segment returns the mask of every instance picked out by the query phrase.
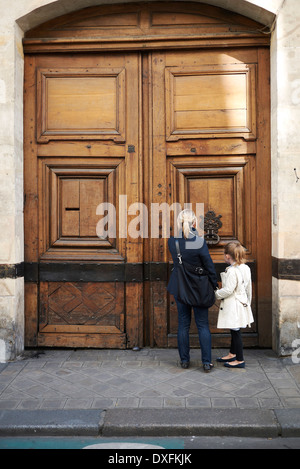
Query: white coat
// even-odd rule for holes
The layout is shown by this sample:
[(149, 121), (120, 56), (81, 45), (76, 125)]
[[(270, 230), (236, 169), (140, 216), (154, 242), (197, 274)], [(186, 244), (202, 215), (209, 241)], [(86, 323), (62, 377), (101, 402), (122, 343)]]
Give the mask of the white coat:
[(217, 328), (223, 329), (227, 328), (231, 329), (244, 328), (254, 322), (251, 306), (252, 293), (251, 272), (249, 267), (245, 264), (234, 264), (226, 269), (225, 273), (221, 273), (222, 287), (221, 289), (215, 291), (216, 299), (221, 300), (219, 310)]

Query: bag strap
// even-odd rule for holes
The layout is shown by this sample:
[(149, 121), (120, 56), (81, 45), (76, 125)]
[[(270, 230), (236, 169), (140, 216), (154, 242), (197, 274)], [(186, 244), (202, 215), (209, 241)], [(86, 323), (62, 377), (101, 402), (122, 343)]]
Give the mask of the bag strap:
[(182, 257), (180, 251), (179, 245), (179, 241), (177, 240), (175, 240), (176, 249), (177, 253), (177, 257), (180, 265), (181, 263), (182, 265)]
[[(246, 295), (247, 298), (247, 296), (245, 288), (244, 280), (242, 272), (239, 271), (241, 275), (242, 279), (242, 283), (244, 291)], [(240, 303), (245, 307), (249, 306), (248, 305), (248, 303), (245, 303), (240, 300), (237, 298)], [(239, 284), (239, 277), (236, 270), (235, 269), (235, 273), (237, 278), (237, 287)]]
[[(177, 257), (179, 262), (179, 264), (183, 265), (182, 256), (180, 251), (179, 242), (176, 238), (175, 243), (177, 253)], [(208, 275), (208, 272), (201, 266), (194, 266), (194, 265), (191, 267), (195, 268), (195, 273), (196, 271), (199, 275), (200, 274)]]

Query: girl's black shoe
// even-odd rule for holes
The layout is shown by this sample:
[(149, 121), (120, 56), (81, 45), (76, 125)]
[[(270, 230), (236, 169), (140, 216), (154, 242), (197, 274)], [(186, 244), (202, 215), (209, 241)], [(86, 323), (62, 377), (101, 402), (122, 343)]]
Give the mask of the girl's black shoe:
[(227, 362), (227, 363), (224, 364), (225, 367), (230, 368), (245, 368), (245, 362), (239, 363), (235, 365), (231, 365), (231, 364)]
[(231, 362), (236, 360), (236, 356), (233, 357), (228, 359), (221, 358), (223, 357), (219, 357), (215, 360), (218, 362), (222, 363)]

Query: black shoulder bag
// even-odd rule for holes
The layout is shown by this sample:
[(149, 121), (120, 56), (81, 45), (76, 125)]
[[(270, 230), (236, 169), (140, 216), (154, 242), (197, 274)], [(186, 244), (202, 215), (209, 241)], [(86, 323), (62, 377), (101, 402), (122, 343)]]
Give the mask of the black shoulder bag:
[(193, 306), (207, 307), (208, 308), (212, 306), (215, 302), (215, 295), (212, 283), (209, 278), (208, 273), (203, 267), (192, 265), (186, 262), (183, 263), (178, 240), (175, 241), (177, 256), (179, 263), (177, 270), (178, 276), (177, 297), (180, 302)]

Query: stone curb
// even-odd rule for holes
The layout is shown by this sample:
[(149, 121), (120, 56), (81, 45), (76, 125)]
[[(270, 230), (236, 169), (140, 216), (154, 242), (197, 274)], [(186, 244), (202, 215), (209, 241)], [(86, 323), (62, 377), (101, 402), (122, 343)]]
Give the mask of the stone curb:
[(31, 411), (21, 410), (4, 410), (0, 412), (0, 436), (78, 436), (98, 436), (103, 425), (104, 416), (104, 412), (100, 410), (35, 410)]
[(278, 424), (273, 412), (269, 410), (214, 409), (183, 409), (173, 410), (169, 409), (165, 410), (157, 409), (138, 409), (134, 411), (126, 409), (110, 409), (106, 412), (105, 419), (105, 423), (102, 432), (103, 436), (119, 436), (123, 435), (134, 436), (236, 436), (244, 437), (248, 436), (263, 437), (277, 437), (279, 433)]
[(281, 437), (300, 437), (300, 408), (296, 409), (276, 409), (274, 412), (279, 423), (281, 428)]
[(176, 410), (146, 409), (110, 409), (106, 410), (36, 410), (32, 411), (16, 410), (6, 410), (0, 411), (0, 436), (94, 436), (116, 437), (141, 436), (171, 436), (230, 436), (266, 438), (287, 437), (300, 437), (300, 409), (282, 409), (270, 410), (248, 409), (180, 409)]

